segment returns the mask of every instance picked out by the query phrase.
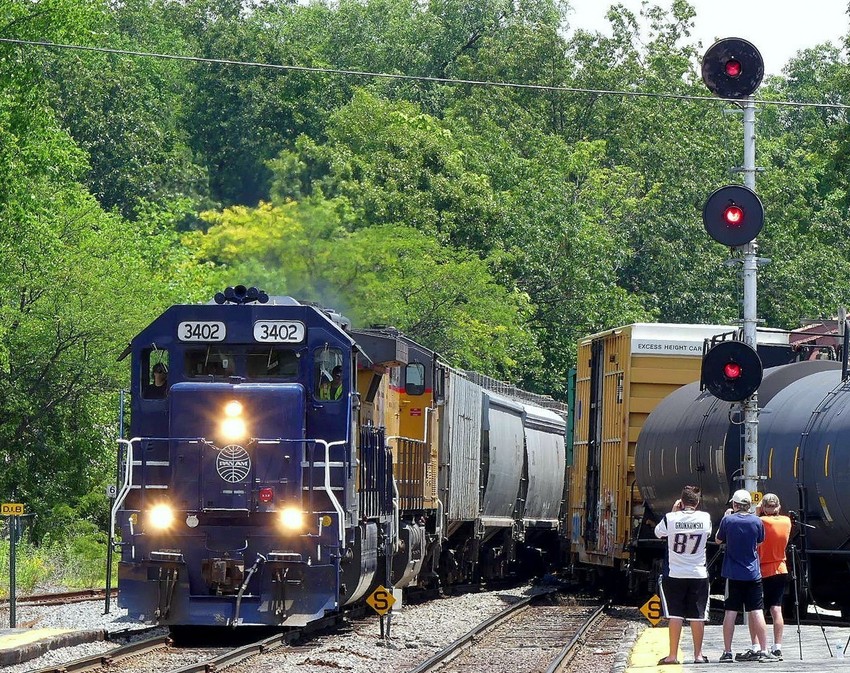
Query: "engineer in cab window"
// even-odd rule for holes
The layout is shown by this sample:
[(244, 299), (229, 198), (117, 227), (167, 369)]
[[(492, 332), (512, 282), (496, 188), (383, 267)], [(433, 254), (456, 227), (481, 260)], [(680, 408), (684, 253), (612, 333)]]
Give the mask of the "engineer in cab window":
[(340, 398), (342, 393), (342, 367), (339, 364), (332, 369), (332, 377), (331, 381), (327, 381), (323, 380), (320, 386), (318, 396), (320, 400), (335, 400)]
[(159, 362), (153, 365), (152, 372), (153, 382), (149, 384), (146, 393), (146, 397), (151, 398), (164, 398), (167, 391), (167, 368), (164, 363)]

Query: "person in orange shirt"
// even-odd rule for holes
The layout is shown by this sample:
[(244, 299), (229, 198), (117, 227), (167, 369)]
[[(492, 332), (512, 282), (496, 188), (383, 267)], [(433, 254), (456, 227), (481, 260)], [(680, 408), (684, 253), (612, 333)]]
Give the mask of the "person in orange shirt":
[(792, 522), (788, 516), (780, 514), (780, 501), (776, 494), (766, 493), (759, 504), (757, 510), (765, 529), (765, 539), (758, 547), (763, 587), (765, 609), (769, 609), (773, 623), (774, 643), (770, 653), (782, 660), (781, 648), (784, 625), (782, 610), (783, 595), (788, 581), (788, 571), (785, 554), (791, 532)]

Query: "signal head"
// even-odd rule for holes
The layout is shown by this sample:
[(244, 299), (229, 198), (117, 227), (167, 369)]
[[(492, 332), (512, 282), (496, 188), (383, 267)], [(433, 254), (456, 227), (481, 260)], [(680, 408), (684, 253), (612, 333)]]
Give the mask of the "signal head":
[(761, 361), (756, 351), (746, 343), (738, 341), (724, 341), (719, 343), (706, 353), (703, 359), (701, 373), (701, 383), (711, 394), (720, 399), (731, 402), (741, 401), (747, 398), (757, 390), (762, 380), (763, 370)]
[(720, 188), (711, 194), (705, 204), (703, 214), (703, 221), (708, 234), (715, 240), (729, 247), (735, 247), (744, 245), (755, 239), (763, 227), (764, 221), (764, 209), (759, 197), (750, 189), (741, 185), (730, 185)]
[(742, 99), (753, 94), (760, 84), (764, 74), (764, 61), (758, 49), (748, 41), (738, 38), (725, 38), (717, 42), (706, 51), (702, 61), (702, 73), (703, 81), (711, 92), (722, 98)]

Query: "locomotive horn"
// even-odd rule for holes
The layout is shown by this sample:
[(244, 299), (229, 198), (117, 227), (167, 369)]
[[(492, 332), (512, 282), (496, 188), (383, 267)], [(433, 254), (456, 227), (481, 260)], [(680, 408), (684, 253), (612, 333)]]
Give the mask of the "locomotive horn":
[(218, 304), (222, 304), (229, 302), (236, 304), (244, 304), (252, 302), (267, 303), (270, 298), (266, 292), (255, 287), (247, 287), (243, 285), (238, 285), (234, 287), (227, 287), (223, 293), (219, 292), (214, 297), (214, 301)]

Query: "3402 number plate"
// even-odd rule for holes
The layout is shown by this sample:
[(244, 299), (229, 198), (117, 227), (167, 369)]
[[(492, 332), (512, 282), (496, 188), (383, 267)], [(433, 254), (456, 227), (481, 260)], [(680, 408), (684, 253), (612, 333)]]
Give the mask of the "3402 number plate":
[(286, 343), (300, 343), (304, 341), (306, 336), (306, 331), (304, 323), (297, 321), (258, 321), (254, 323), (253, 334), (255, 340), (259, 342)]
[(226, 328), (224, 322), (212, 321), (189, 321), (179, 323), (178, 330), (178, 338), (184, 342), (215, 342), (224, 341), (226, 334)]

